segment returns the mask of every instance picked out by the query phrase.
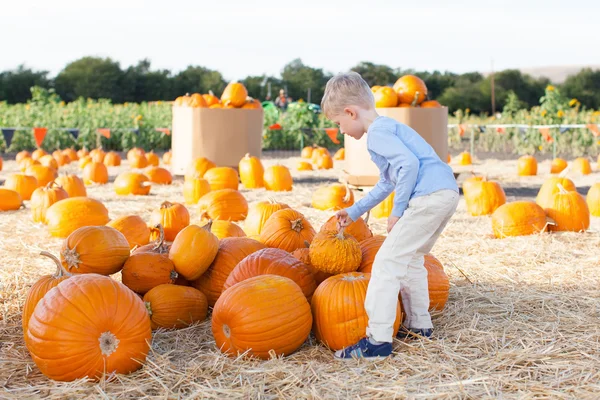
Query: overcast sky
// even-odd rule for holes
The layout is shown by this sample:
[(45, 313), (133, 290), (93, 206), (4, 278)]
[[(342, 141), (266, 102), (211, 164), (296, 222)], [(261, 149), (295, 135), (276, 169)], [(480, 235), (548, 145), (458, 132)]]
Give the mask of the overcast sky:
[(301, 58), (304, 63), (334, 73), (346, 70), (364, 60), (396, 67), (460, 72), (473, 71), (489, 71), (492, 57), (495, 69), (600, 64), (600, 0), (557, 1), (509, 0), (491, 2), (483, 0), (473, 1), (448, 0), (405, 1), (361, 0), (329, 1), (325, 0), (183, 1), (103, 0), (99, 1), (65, 0), (0, 0), (0, 70), (12, 69), (23, 63), (29, 67), (48, 70), (53, 77), (69, 62), (88, 55), (114, 58), (124, 68), (144, 58), (151, 59), (153, 69), (169, 69), (176, 72), (190, 65), (200, 65), (219, 70), (229, 80), (264, 74), (278, 75), (285, 64), (295, 58)]

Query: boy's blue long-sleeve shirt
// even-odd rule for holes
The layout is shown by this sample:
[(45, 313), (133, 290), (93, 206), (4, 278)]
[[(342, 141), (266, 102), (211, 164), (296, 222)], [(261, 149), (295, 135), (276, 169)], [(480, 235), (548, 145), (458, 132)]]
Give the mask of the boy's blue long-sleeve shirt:
[(395, 190), (394, 204), (391, 215), (401, 217), (406, 209), (411, 198), (422, 196), (444, 189), (458, 191), (458, 187), (451, 168), (441, 160), (430, 145), (413, 129), (390, 118), (380, 116), (374, 120), (367, 132), (367, 147), (372, 160), (380, 170), (380, 180), (372, 190), (364, 197), (346, 210), (350, 218), (354, 221), (388, 197)]

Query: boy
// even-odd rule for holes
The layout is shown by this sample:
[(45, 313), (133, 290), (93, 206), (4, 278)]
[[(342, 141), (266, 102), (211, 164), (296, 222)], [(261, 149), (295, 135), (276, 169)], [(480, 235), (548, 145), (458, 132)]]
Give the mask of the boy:
[(334, 76), (327, 84), (322, 103), (322, 109), (326, 116), (338, 125), (342, 133), (358, 140), (366, 133), (368, 152), (380, 171), (380, 181), (366, 196), (351, 207), (337, 212), (338, 226), (347, 226), (386, 198), (394, 190), (395, 196), (393, 208), (387, 224), (388, 235), (375, 259), (365, 301), (365, 307), (369, 320), (366, 337), (355, 344), (337, 352), (334, 356), (339, 359), (388, 357), (392, 354), (393, 326), (396, 315), (396, 306), (400, 289), (405, 310), (407, 314), (403, 335), (431, 336), (433, 325), (428, 311), (429, 301), (427, 271), (424, 266), (424, 255), (429, 252), (456, 209), (459, 197), (457, 184), (450, 167), (439, 158), (431, 146), (413, 129), (390, 118), (378, 116), (375, 108), (373, 95), (369, 87), (359, 74), (353, 72)]

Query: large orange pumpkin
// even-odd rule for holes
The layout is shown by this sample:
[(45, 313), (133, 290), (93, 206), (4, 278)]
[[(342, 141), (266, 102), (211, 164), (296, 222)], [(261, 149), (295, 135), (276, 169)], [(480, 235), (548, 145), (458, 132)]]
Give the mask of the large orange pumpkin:
[(279, 210), (289, 208), (287, 204), (275, 202), (272, 198), (267, 201), (261, 201), (254, 204), (249, 209), (247, 217), (244, 223), (244, 230), (248, 236), (255, 236), (261, 233), (264, 225), (272, 214)]
[(199, 177), (202, 178), (206, 172), (212, 168), (216, 167), (215, 163), (203, 157), (201, 157), (193, 160), (187, 168), (185, 176), (185, 181), (195, 177)]
[(158, 155), (152, 151), (151, 151), (145, 154), (145, 156), (147, 161), (147, 165), (149, 166), (158, 167), (160, 163), (160, 159)]
[(56, 169), (49, 167), (41, 165), (31, 165), (25, 171), (27, 175), (33, 176), (37, 179), (38, 187), (42, 187), (45, 186), (56, 179), (58, 176)]
[(147, 176), (141, 173), (125, 171), (121, 173), (115, 178), (114, 185), (114, 190), (117, 195), (148, 195), (151, 188), (151, 184)]
[(332, 169), (334, 165), (333, 160), (331, 156), (327, 154), (323, 154), (317, 157), (316, 163), (315, 163), (318, 169)]
[(237, 190), (239, 185), (239, 177), (237, 172), (235, 169), (228, 167), (216, 167), (209, 170), (204, 174), (203, 178), (208, 181), (210, 185), (211, 191), (214, 191), (222, 189), (233, 189)]
[(238, 221), (245, 219), (248, 213), (248, 205), (246, 200), (242, 194), (238, 191), (233, 189), (223, 189), (212, 191), (204, 195), (198, 202), (198, 211), (203, 219)]
[(292, 279), (300, 288), (309, 301), (316, 288), (315, 280), (312, 272), (310, 268), (289, 253), (280, 249), (270, 248), (266, 248), (255, 252), (249, 255), (239, 262), (230, 274), (223, 287), (223, 291), (244, 280), (257, 276), (270, 274), (282, 276)]
[(212, 320), (212, 329), (216, 345), (225, 355), (236, 356), (242, 353), (263, 359), (269, 359), (272, 352), (275, 356), (288, 355), (297, 350), (306, 340), (311, 330), (312, 318), (310, 306), (300, 288), (291, 279), (275, 275), (261, 275), (243, 281), (223, 292), (213, 309)]
[(67, 192), (69, 197), (87, 197), (87, 191), (84, 182), (76, 175), (61, 175), (55, 179), (55, 182), (63, 188)]
[(336, 230), (328, 230), (319, 232), (314, 238), (309, 249), (309, 254), (312, 266), (321, 271), (332, 274), (337, 274), (356, 271), (360, 266), (362, 258), (362, 254), (360, 246), (357, 240), (349, 234), (344, 233), (343, 228), (339, 232)]
[(129, 243), (123, 234), (114, 228), (107, 226), (88, 226), (79, 228), (70, 234), (63, 243), (60, 254), (62, 264), (65, 269), (71, 273), (95, 273), (103, 275), (111, 275), (121, 270), (130, 253)]
[(160, 208), (153, 211), (150, 218), (150, 225), (154, 226), (160, 224), (164, 230), (165, 240), (172, 242), (180, 231), (189, 225), (190, 221), (190, 217), (189, 212), (186, 207), (181, 204), (166, 201), (161, 204)]
[(120, 155), (113, 151), (109, 151), (105, 156), (103, 162), (104, 165), (108, 167), (113, 167), (120, 166), (122, 161)]
[(562, 185), (563, 188), (568, 191), (576, 191), (576, 187), (573, 181), (565, 177), (549, 177), (541, 186), (535, 201), (539, 206), (545, 209), (552, 206), (554, 194), (560, 191), (558, 184)]
[(503, 238), (509, 236), (519, 236), (535, 234), (546, 230), (546, 214), (540, 206), (531, 201), (515, 201), (503, 205), (497, 208), (492, 215), (492, 227), (494, 234), (497, 238)]
[(506, 203), (506, 196), (504, 191), (498, 183), (493, 181), (489, 181), (485, 180), (474, 182), (469, 190), (464, 193), (468, 212), (473, 216), (490, 215), (500, 206)]
[(137, 293), (142, 295), (159, 285), (173, 283), (175, 282), (178, 276), (173, 263), (168, 257), (168, 254), (157, 251), (145, 251), (132, 254), (126, 261), (121, 272), (122, 282), (129, 288)]
[(167, 169), (160, 167), (149, 167), (145, 172), (145, 174), (148, 178), (150, 182), (161, 185), (168, 185), (172, 184), (172, 179), (173, 181), (172, 175)]
[(472, 158), (470, 153), (465, 151), (466, 152), (462, 152), (457, 156), (458, 164), (461, 165), (471, 165), (472, 163)]
[(49, 275), (45, 275), (39, 278), (30, 288), (23, 306), (22, 317), (22, 323), (23, 333), (26, 334), (29, 320), (31, 317), (37, 304), (51, 289), (55, 287), (61, 282), (71, 276), (71, 274), (64, 270), (59, 259), (49, 252), (43, 251), (39, 254), (46, 257), (47, 257), (54, 261), (56, 268), (56, 273)]
[(169, 258), (173, 263), (178, 274), (189, 280), (194, 280), (199, 278), (209, 267), (215, 258), (217, 254), (219, 246), (219, 240), (210, 230), (210, 225), (202, 227), (195, 225), (189, 225), (180, 232), (174, 240), (169, 252)]
[(31, 203), (32, 217), (34, 222), (46, 223), (45, 220), (46, 211), (51, 205), (61, 200), (63, 200), (69, 197), (66, 191), (61, 188), (54, 180), (43, 187), (37, 188), (33, 193), (31, 197)]
[(264, 187), (264, 168), (259, 158), (246, 154), (239, 163), (238, 167), (241, 181), (244, 186), (249, 189), (261, 188)]
[(428, 272), (427, 279), (428, 277), (428, 288), (430, 304), (429, 305), (429, 311), (435, 310), (440, 311), (444, 309), (449, 296), (449, 287), (450, 289), (449, 279), (445, 272), (442, 264), (437, 258), (430, 254), (426, 254), (424, 257), (424, 265)]
[(419, 105), (427, 98), (427, 87), (422, 79), (414, 75), (404, 75), (397, 80), (393, 87), (394, 91), (398, 94), (398, 103), (407, 103), (414, 106)]
[(347, 185), (339, 184), (331, 184), (333, 185), (321, 187), (314, 191), (312, 197), (312, 207), (318, 209), (327, 211), (331, 210), (335, 211), (347, 208), (354, 204), (354, 195)]
[(532, 176), (537, 175), (537, 160), (532, 156), (523, 156), (518, 159), (518, 176)]
[(207, 180), (199, 177), (194, 177), (185, 180), (183, 186), (183, 193), (184, 199), (186, 204), (197, 204), (201, 197), (210, 192), (210, 186)]
[(58, 171), (59, 165), (55, 158), (51, 155), (46, 155), (41, 157), (38, 161), (39, 161), (41, 165), (51, 168)]
[(316, 234), (314, 229), (308, 220), (301, 213), (289, 208), (277, 211), (270, 216), (264, 225), (260, 235), (260, 241), (269, 247), (278, 248), (286, 251), (291, 252), (297, 249), (306, 247), (305, 242), (311, 243)]
[(6, 179), (4, 183), (4, 188), (16, 191), (21, 196), (22, 200), (30, 200), (33, 193), (39, 186), (38, 183), (37, 178), (34, 176), (22, 174), (10, 174)]
[(200, 224), (201, 227), (211, 223), (210, 230), (218, 239), (223, 239), (229, 237), (245, 237), (246, 234), (241, 227), (230, 221), (220, 220), (210, 220)]
[(83, 180), (86, 185), (99, 184), (107, 184), (109, 179), (108, 171), (105, 165), (101, 163), (96, 162), (92, 162), (87, 164), (83, 170)]
[(27, 158), (24, 158), (20, 161), (18, 163), (19, 168), (21, 172), (25, 172), (28, 167), (32, 165), (41, 165), (40, 162), (29, 157), (25, 157)]
[(28, 323), (28, 327), (25, 337), (25, 343), (34, 361), (42, 373), (53, 380), (62, 381), (71, 381), (83, 378), (99, 379), (105, 375), (129, 373), (138, 369), (143, 365), (149, 350), (151, 335), (150, 320), (142, 300), (122, 284), (108, 277), (94, 274), (82, 274), (62, 281), (39, 301)]
[(163, 284), (153, 288), (144, 295), (143, 300), (150, 316), (151, 325), (152, 329), (162, 328), (169, 329), (178, 329), (186, 327), (196, 322), (202, 321), (207, 318), (208, 310), (208, 306), (206, 296), (201, 292), (193, 287), (189, 287), (169, 284)]
[(555, 174), (560, 173), (565, 169), (566, 169), (568, 165), (567, 161), (561, 158), (557, 158), (552, 160), (551, 167), (551, 174)]
[(596, 217), (600, 217), (600, 181), (591, 186), (587, 194), (586, 198), (586, 202), (588, 206), (591, 215)]
[[(339, 350), (357, 342), (366, 335), (366, 329), (368, 325), (368, 317), (364, 305), (370, 274), (351, 272), (332, 276), (321, 283), (314, 293), (311, 303), (312, 313), (314, 318), (313, 325), (313, 331), (317, 340), (333, 350)], [(394, 324), (394, 336), (397, 332), (402, 320), (402, 314), (399, 301), (396, 306), (396, 318)]]
[(333, 275), (318, 270), (314, 268), (310, 262), (309, 249), (308, 247), (305, 248), (297, 249), (290, 253), (291, 255), (299, 260), (307, 266), (312, 273), (315, 280), (317, 286), (326, 279)]
[(223, 291), (223, 287), (229, 275), (240, 261), (241, 261), (247, 256), (257, 251), (266, 248), (263, 244), (253, 239), (245, 237), (233, 237), (220, 240), (219, 245), (218, 253), (209, 267), (198, 279), (193, 281), (192, 285), (204, 293), (207, 297), (209, 306), (213, 307)]
[(398, 103), (398, 96), (395, 90), (390, 87), (385, 86), (379, 88), (374, 94), (375, 105), (377, 108), (381, 108), (396, 107)]
[(109, 222), (106, 225), (115, 229), (122, 233), (127, 240), (131, 249), (146, 245), (150, 242), (150, 229), (140, 217), (136, 215), (129, 215), (120, 217)]
[(47, 152), (44, 150), (40, 148), (38, 148), (32, 152), (31, 156), (34, 160), (38, 160), (45, 155), (47, 155)]
[(293, 179), (289, 170), (287, 167), (280, 165), (275, 165), (267, 168), (264, 174), (264, 183), (266, 190), (273, 191), (292, 191)]
[(234, 82), (230, 82), (226, 87), (221, 97), (221, 101), (225, 106), (230, 105), (234, 107), (242, 107), (245, 103), (248, 96), (247, 90), (242, 83)]
[(19, 193), (14, 190), (0, 187), (0, 211), (14, 211), (18, 210), (22, 207), (25, 207), (22, 199)]
[(362, 257), (361, 258), (361, 263), (358, 272), (371, 273), (375, 257), (387, 236), (377, 235), (370, 238), (364, 240), (359, 243), (361, 250)]
[[(345, 226), (344, 232), (352, 236), (359, 242), (361, 242), (373, 236), (367, 222), (368, 216), (366, 221), (361, 216), (358, 219), (346, 227)], [(331, 230), (338, 230), (337, 223), (338, 221), (336, 216), (334, 215), (325, 222), (320, 229), (320, 231)]]
[(550, 231), (568, 231), (579, 232), (586, 231), (590, 225), (590, 213), (586, 201), (582, 195), (575, 191), (567, 191), (562, 185), (558, 184), (559, 192), (553, 195), (552, 203), (545, 209), (546, 213), (555, 223), (548, 226)]
[(97, 200), (85, 197), (75, 197), (65, 199), (55, 203), (46, 210), (46, 222), (49, 232), (52, 236), (64, 238), (80, 227), (104, 225), (109, 222), (108, 211), (102, 203)]
[(22, 161), (23, 159), (28, 158), (32, 158), (32, 156), (30, 152), (26, 151), (22, 151), (18, 153), (17, 152), (15, 159), (16, 162), (18, 163)]

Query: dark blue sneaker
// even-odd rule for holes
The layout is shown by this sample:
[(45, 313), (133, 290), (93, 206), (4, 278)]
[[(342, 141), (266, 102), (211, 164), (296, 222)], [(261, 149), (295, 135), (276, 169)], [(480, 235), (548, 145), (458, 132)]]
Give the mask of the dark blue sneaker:
[(370, 342), (368, 338), (365, 337), (356, 344), (335, 352), (334, 357), (339, 360), (366, 359), (382, 359), (391, 356), (392, 352), (392, 344), (387, 342), (379, 344), (374, 344)]
[(397, 338), (402, 340), (407, 339), (416, 339), (420, 337), (430, 338), (434, 330), (430, 328), (418, 329), (420, 328), (406, 328), (401, 326), (396, 336)]

